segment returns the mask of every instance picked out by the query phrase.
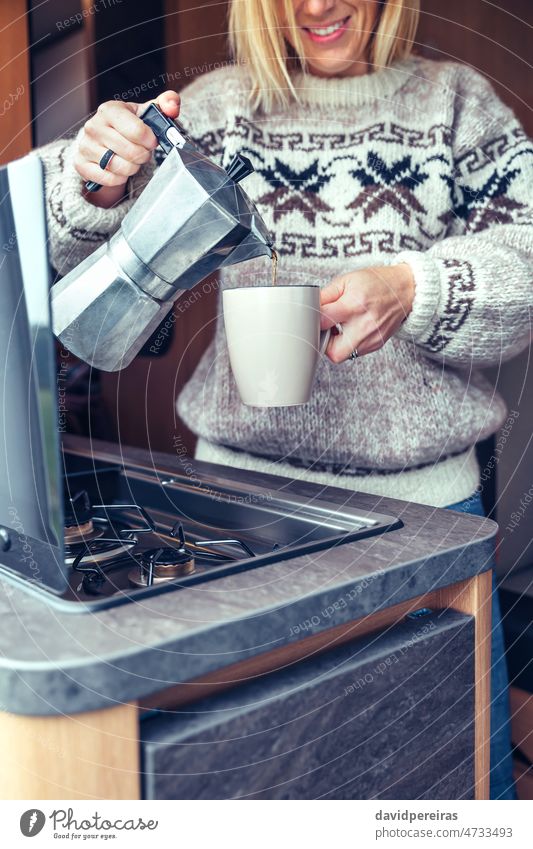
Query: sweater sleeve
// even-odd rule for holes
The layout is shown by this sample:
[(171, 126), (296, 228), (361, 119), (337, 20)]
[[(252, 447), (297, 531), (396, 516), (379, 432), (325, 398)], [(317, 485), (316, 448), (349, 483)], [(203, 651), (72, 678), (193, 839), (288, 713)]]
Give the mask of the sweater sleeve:
[(533, 313), (533, 211), (532, 207), (533, 147), (510, 110), (499, 101), (488, 82), (477, 72), (462, 66), (458, 72), (452, 140), (455, 171), (450, 183), (450, 210), (446, 237), (425, 251), (404, 251), (394, 257), (393, 263), (405, 262), (411, 265), (415, 281), (415, 295), (412, 311), (396, 335), (419, 346), (426, 354), (456, 367), (487, 366), (511, 358), (530, 342)]
[[(73, 162), (80, 133), (75, 138), (58, 140), (36, 150), (44, 166), (50, 262), (61, 275), (66, 274), (111, 236), (119, 227), (121, 222), (153, 174), (160, 160), (159, 151), (128, 181), (126, 197), (114, 207), (106, 209), (98, 207), (86, 200), (82, 194), (83, 180), (75, 169)], [(192, 82), (181, 92), (182, 108), (179, 119), (201, 150), (208, 156), (220, 161), (222, 157), (224, 119), (222, 106), (227, 100), (227, 88), (223, 79), (230, 74), (224, 69), (203, 76)]]
[(128, 181), (125, 200), (108, 209), (98, 207), (86, 200), (82, 194), (83, 180), (74, 168), (73, 159), (76, 151), (78, 136), (73, 139), (60, 139), (36, 150), (43, 164), (44, 172), (50, 262), (60, 275), (65, 275), (91, 253), (117, 230), (123, 218), (152, 175), (155, 166), (153, 160), (146, 164)]

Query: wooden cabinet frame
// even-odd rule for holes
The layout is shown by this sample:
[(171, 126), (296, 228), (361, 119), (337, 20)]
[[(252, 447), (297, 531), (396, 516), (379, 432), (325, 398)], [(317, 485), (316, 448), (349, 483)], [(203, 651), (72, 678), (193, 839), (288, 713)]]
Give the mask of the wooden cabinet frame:
[(232, 687), (242, 681), (270, 672), (374, 631), (378, 631), (399, 621), (409, 612), (421, 607), (450, 608), (475, 616), (475, 799), (489, 799), (491, 593), (491, 572), (487, 571), (464, 581), (429, 593), (248, 660), (229, 666), (184, 685), (177, 685), (137, 703), (122, 704), (108, 709), (69, 716), (45, 717), (30, 717), (0, 714), (0, 749), (3, 753), (3, 765), (0, 780), (0, 794), (3, 799), (141, 799), (139, 729), (140, 711), (154, 708), (175, 708)]

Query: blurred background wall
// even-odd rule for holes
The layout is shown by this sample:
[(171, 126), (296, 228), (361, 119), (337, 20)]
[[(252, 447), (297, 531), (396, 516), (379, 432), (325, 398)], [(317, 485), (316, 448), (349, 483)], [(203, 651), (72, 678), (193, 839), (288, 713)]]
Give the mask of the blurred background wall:
[[(36, 146), (74, 132), (99, 103), (118, 96), (139, 101), (150, 99), (166, 88), (180, 88), (227, 57), (226, 40), (227, 3), (214, 0), (153, 0), (149, 3), (125, 0), (2, 0), (0, 7), (0, 55), (6, 107), (0, 127), (0, 159), (5, 162)], [(528, 62), (533, 24), (533, 0), (423, 0), (417, 50), (433, 58), (463, 61), (485, 73), (501, 96), (514, 110), (529, 133), (533, 134), (531, 69)], [(193, 371), (212, 334), (216, 307), (214, 296), (202, 296), (186, 314), (186, 333), (180, 333), (179, 320), (168, 347), (156, 357), (140, 357), (121, 374), (91, 377), (99, 383), (114, 434), (124, 442), (169, 452), (178, 433), (192, 453), (194, 440), (175, 415), (174, 398)], [(489, 373), (511, 409), (519, 411), (492, 480), (485, 483), (485, 496), (497, 502), (497, 518), (503, 528), (531, 485), (533, 462), (531, 439), (533, 376), (528, 352)], [(499, 569), (533, 562), (531, 534), (524, 521), (515, 534), (502, 535)], [(484, 447), (486, 461), (490, 460), (493, 444)]]

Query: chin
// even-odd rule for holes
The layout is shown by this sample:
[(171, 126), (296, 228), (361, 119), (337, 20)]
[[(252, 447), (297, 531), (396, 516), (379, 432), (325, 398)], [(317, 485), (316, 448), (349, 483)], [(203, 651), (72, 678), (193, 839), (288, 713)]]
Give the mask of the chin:
[(328, 59), (324, 58), (316, 60), (307, 57), (307, 67), (309, 72), (324, 76), (337, 76), (345, 74), (349, 72), (353, 69), (361, 68), (360, 73), (366, 72), (366, 67), (363, 68), (363, 60), (354, 60), (352, 57), (348, 58), (336, 58), (332, 57)]

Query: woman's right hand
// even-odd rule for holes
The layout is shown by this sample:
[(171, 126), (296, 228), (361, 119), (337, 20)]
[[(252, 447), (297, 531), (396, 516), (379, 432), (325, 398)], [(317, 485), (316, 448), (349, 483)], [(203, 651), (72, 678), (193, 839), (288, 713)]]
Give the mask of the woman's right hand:
[[(88, 192), (84, 189), (84, 197), (98, 207), (109, 207), (118, 202), (123, 198), (128, 178), (137, 172), (143, 164), (149, 161), (157, 144), (157, 138), (140, 117), (152, 101), (140, 104), (113, 100), (101, 104), (96, 112), (85, 124), (79, 139), (74, 159), (75, 168), (84, 181), (95, 181), (103, 186), (98, 192)], [(180, 96), (174, 91), (165, 91), (154, 101), (169, 118), (176, 119), (180, 111)], [(115, 153), (104, 171), (98, 164), (103, 155), (109, 148)]]

